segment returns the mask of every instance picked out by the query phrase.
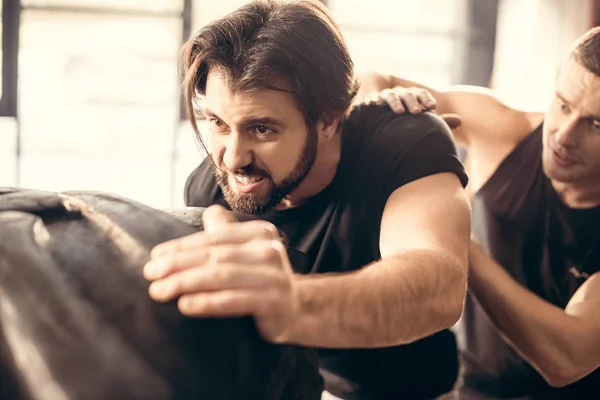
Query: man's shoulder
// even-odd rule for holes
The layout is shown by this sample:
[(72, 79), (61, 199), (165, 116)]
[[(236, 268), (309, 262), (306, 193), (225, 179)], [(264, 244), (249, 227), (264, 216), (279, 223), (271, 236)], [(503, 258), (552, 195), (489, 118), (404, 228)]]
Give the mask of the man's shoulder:
[(431, 112), (427, 112), (416, 115), (407, 114), (403, 115), (397, 115), (386, 106), (358, 106), (349, 117), (348, 128), (353, 131), (354, 135), (360, 136), (361, 151), (371, 150), (386, 153), (392, 156), (406, 155), (410, 156), (414, 151), (413, 147), (419, 143), (427, 144), (416, 149), (421, 155), (429, 149), (436, 151), (445, 151), (451, 155), (457, 155), (457, 150), (453, 140), (451, 130), (441, 117)]
[(214, 204), (223, 204), (223, 198), (221, 190), (217, 183), (212, 164), (207, 156), (197, 168), (192, 171), (187, 179), (184, 190), (184, 198), (186, 206), (195, 207), (207, 207)]
[(354, 125), (360, 125), (365, 128), (373, 130), (381, 130), (387, 127), (391, 124), (395, 127), (402, 127), (407, 130), (418, 129), (416, 130), (427, 129), (438, 129), (448, 134), (451, 133), (449, 128), (442, 118), (433, 112), (423, 112), (419, 114), (397, 114), (391, 110), (389, 106), (385, 105), (369, 106), (365, 105), (361, 105), (354, 108), (347, 120)]
[(394, 187), (435, 173), (454, 172), (465, 186), (468, 181), (463, 166), (458, 159), (458, 152), (453, 140), (451, 130), (442, 118), (433, 113), (428, 112), (417, 115), (397, 115), (386, 106), (360, 106), (355, 109), (348, 119), (347, 129), (342, 133), (348, 135), (347, 140), (353, 144), (348, 146), (347, 156), (353, 160), (353, 164), (360, 165), (361, 169), (368, 171), (369, 179), (383, 179), (385, 184)]

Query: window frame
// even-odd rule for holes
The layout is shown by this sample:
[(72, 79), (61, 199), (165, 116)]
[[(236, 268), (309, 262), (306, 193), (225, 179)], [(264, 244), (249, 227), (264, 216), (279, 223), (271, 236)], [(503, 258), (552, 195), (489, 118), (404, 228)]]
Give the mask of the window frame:
[(21, 9), (19, 0), (2, 0), (2, 54), (2, 74), (1, 78), (2, 84), (2, 93), (0, 97), (0, 117), (10, 117), (17, 118), (18, 114), (18, 103), (17, 99), (18, 85), (18, 63), (19, 35), (20, 17)]

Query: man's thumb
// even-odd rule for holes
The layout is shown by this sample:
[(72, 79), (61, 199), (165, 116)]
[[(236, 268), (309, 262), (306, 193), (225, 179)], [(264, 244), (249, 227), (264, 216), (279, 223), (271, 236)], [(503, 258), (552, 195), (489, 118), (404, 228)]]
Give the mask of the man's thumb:
[(218, 230), (219, 227), (226, 224), (233, 223), (237, 222), (237, 218), (235, 217), (234, 213), (219, 205), (212, 205), (205, 210), (202, 215), (202, 219), (205, 231), (213, 231)]
[(451, 129), (455, 129), (459, 127), (462, 123), (462, 121), (459, 115), (447, 113), (448, 114), (442, 114), (440, 115), (449, 126)]

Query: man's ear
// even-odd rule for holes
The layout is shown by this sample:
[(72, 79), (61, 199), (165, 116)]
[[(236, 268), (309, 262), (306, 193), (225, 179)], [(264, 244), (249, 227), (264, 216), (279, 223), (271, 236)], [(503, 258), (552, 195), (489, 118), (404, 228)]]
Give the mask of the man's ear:
[(325, 116), (318, 120), (316, 127), (319, 139), (319, 141), (326, 141), (331, 139), (339, 129), (340, 125), (341, 118), (339, 117)]

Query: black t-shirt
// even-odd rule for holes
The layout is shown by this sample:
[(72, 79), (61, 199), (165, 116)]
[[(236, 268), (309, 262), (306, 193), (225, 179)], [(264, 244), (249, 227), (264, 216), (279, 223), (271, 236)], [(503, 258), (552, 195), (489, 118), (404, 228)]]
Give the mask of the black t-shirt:
[[(600, 207), (588, 209), (571, 209), (561, 202), (544, 172), (542, 162), (542, 145), (543, 127), (541, 124), (509, 154), (472, 200), (472, 233), (514, 279), (545, 300), (563, 309), (575, 292), (591, 274), (600, 270)], [(503, 398), (568, 399), (597, 399), (600, 395), (600, 369), (580, 381), (562, 388), (551, 388), (539, 374), (506, 343), (474, 296), (470, 293), (466, 299), (464, 313), (458, 332), (466, 384), (485, 395)]]
[[(261, 216), (272, 222), (288, 235), (290, 246), (307, 254), (312, 267), (300, 273), (317, 273), (350, 271), (358, 269), (380, 259), (379, 242), (381, 219), (386, 201), (393, 191), (405, 184), (428, 175), (445, 172), (454, 172), (465, 186), (468, 180), (460, 162), (447, 125), (438, 117), (432, 114), (397, 116), (386, 107), (362, 107), (355, 109), (343, 126), (341, 159), (334, 179), (328, 187), (305, 203), (295, 208), (268, 212)], [(382, 349), (318, 350), (326, 388), (332, 394), (349, 399), (429, 399), (447, 391), (453, 386), (457, 375), (458, 363), (454, 336), (448, 329), (411, 344)], [(185, 197), (187, 205), (204, 207), (214, 204), (226, 205), (212, 172), (212, 165), (206, 159), (191, 175), (187, 182)]]

